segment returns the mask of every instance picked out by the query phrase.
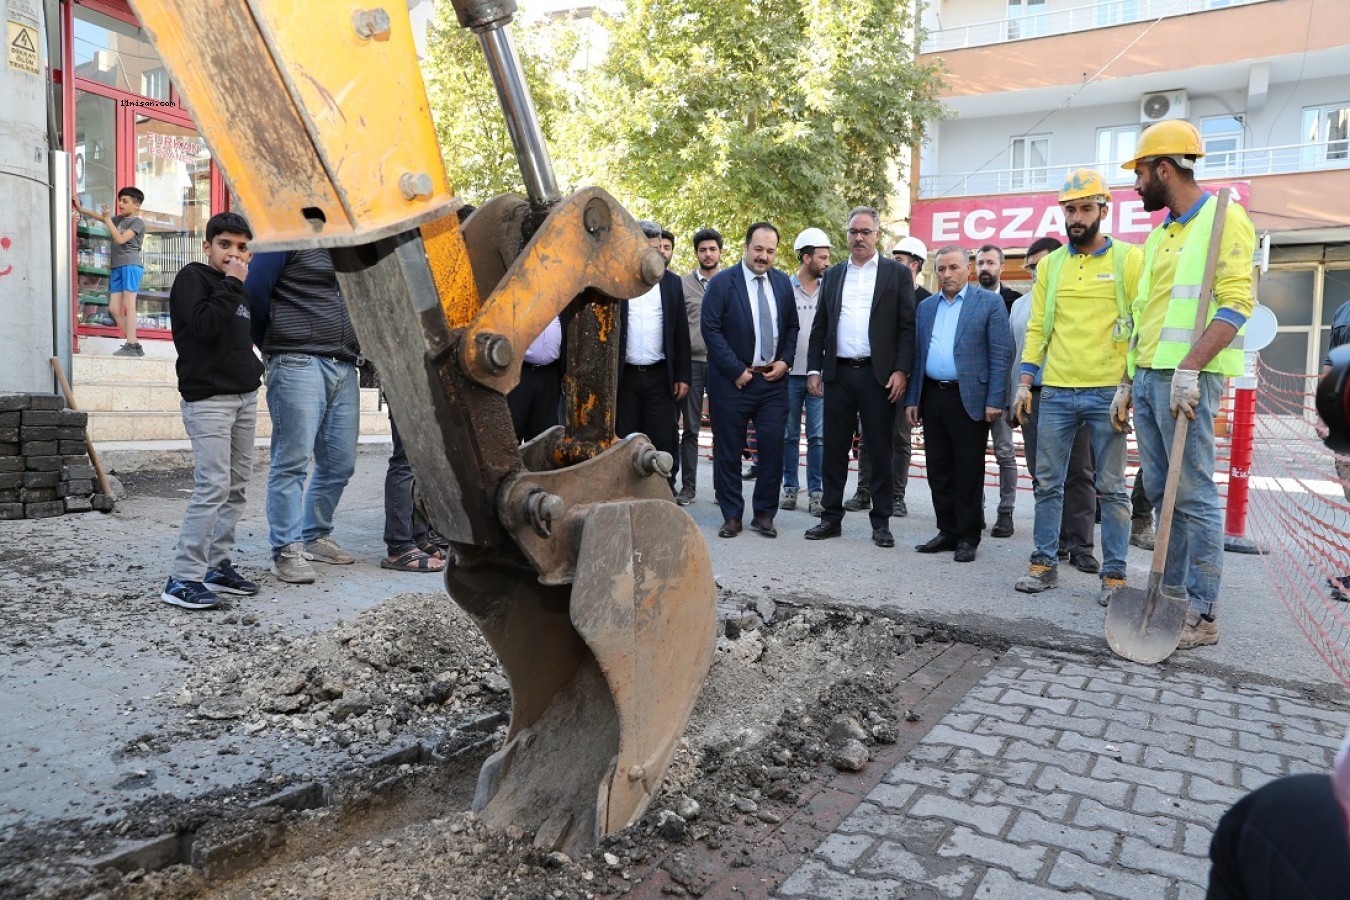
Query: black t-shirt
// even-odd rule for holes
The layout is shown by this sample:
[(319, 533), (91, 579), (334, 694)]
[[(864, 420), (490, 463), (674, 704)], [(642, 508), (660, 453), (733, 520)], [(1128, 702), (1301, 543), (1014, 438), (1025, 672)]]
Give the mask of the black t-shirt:
[(178, 353), (177, 370), (179, 391), (185, 400), (193, 402), (224, 394), (242, 394), (258, 390), (264, 367), (252, 348), (250, 300), (241, 282), (203, 263), (193, 262), (180, 270), (171, 289), (170, 310), (173, 338)]

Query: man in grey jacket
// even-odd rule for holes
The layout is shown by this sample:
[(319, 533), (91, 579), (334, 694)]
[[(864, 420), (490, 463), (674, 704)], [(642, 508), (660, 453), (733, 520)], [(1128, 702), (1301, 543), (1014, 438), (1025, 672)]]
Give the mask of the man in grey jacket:
[(682, 426), (680, 445), (681, 488), (676, 496), (676, 502), (681, 506), (691, 504), (695, 498), (698, 460), (698, 442), (703, 412), (707, 358), (707, 349), (701, 333), (701, 314), (703, 295), (710, 279), (721, 270), (720, 261), (723, 248), (723, 237), (716, 229), (705, 228), (695, 232), (692, 242), (699, 266), (681, 278), (689, 324), (692, 369), (689, 389), (680, 407)]

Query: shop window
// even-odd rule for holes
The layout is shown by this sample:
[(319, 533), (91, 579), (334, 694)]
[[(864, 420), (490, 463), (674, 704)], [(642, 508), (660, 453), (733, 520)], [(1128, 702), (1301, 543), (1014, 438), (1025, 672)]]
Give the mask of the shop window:
[[(84, 208), (98, 212), (103, 205), (115, 213), (116, 194), (120, 186), (116, 181), (117, 161), (115, 133), (116, 106), (114, 99), (76, 90), (76, 133), (72, 151), (75, 182), (75, 196)], [(81, 218), (76, 229), (77, 315), (82, 324), (112, 326), (113, 322), (108, 312), (108, 286), (111, 239), (105, 226), (96, 219)]]
[(1350, 302), (1350, 269), (1326, 269), (1323, 278), (1323, 291), (1319, 351), (1317, 362), (1319, 366), (1330, 349), (1330, 326), (1337, 311), (1345, 304)]
[(78, 5), (74, 14), (74, 74), (78, 77), (133, 94), (142, 94), (152, 99), (169, 101), (169, 83), (159, 59), (139, 27)]

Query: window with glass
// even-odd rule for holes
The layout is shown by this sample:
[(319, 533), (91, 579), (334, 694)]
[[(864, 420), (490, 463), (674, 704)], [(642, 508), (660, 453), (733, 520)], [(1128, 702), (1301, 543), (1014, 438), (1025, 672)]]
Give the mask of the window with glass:
[(1097, 6), (1097, 26), (1102, 27), (1138, 21), (1141, 15), (1140, 6), (1140, 0), (1108, 0), (1108, 2), (1099, 2)]
[(1014, 40), (1044, 35), (1045, 27), (1044, 15), (1045, 11), (1045, 0), (1008, 0), (1007, 19), (1008, 40)]
[(1304, 167), (1313, 168), (1329, 165), (1344, 165), (1350, 158), (1350, 102), (1303, 109), (1302, 140), (1304, 147)]
[(1107, 179), (1109, 184), (1125, 184), (1133, 181), (1133, 173), (1120, 167), (1122, 162), (1132, 158), (1141, 132), (1141, 126), (1135, 124), (1120, 126), (1099, 128), (1097, 132), (1095, 166)]
[(160, 100), (168, 100), (170, 96), (168, 79), (162, 64), (141, 29), (135, 25), (89, 9), (79, 5), (74, 13), (74, 73), (76, 77), (99, 83), (121, 91)]
[(1050, 135), (1038, 136), (1020, 136), (1012, 139), (1011, 148), (1011, 161), (1010, 188), (1015, 189), (1044, 186), (1050, 182), (1048, 172)]
[[(115, 214), (115, 196), (119, 187), (116, 177), (118, 162), (116, 131), (117, 108), (115, 100), (85, 91), (75, 91), (76, 127), (72, 151), (75, 198), (83, 208), (98, 212), (105, 205)], [(77, 299), (76, 316), (81, 324), (113, 326), (114, 322), (108, 311), (111, 249), (111, 236), (103, 222), (83, 216), (77, 221), (75, 242)]]
[(1215, 116), (1201, 118), (1200, 129), (1205, 156), (1199, 162), (1200, 176), (1205, 177), (1226, 177), (1240, 174), (1244, 132), (1242, 120), (1235, 116)]

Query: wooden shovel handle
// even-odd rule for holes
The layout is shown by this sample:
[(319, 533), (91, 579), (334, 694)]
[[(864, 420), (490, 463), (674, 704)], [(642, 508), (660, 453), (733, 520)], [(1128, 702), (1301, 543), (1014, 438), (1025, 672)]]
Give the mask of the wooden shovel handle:
[[(96, 473), (101, 493), (111, 497), (112, 491), (93, 443), (89, 437), (86, 427), (85, 440), (86, 449)], [(65, 397), (67, 406), (72, 410), (78, 410), (73, 393), (59, 358), (52, 355), (50, 362)]]

